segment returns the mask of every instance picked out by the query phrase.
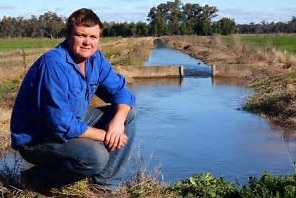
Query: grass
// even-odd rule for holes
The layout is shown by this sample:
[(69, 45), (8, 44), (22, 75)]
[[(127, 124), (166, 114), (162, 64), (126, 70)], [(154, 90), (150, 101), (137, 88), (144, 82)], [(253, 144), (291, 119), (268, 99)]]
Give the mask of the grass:
[[(257, 70), (257, 76), (253, 81), (251, 87), (255, 90), (255, 94), (247, 101), (243, 108), (248, 111), (254, 113), (259, 114), (276, 122), (289, 130), (296, 130), (296, 103), (294, 102), (296, 99), (295, 89), (296, 85), (296, 74), (295, 70), (296, 66), (296, 35), (242, 35), (231, 37), (228, 36), (224, 38), (230, 46), (233, 41), (236, 45), (243, 46), (242, 49), (247, 49), (242, 54), (241, 59), (246, 56), (248, 60), (253, 59), (253, 63), (264, 62), (269, 63), (266, 68)], [(244, 50), (239, 50), (236, 48), (237, 51), (242, 51)]]
[[(296, 54), (296, 34), (291, 34), (283, 35), (285, 34), (279, 35), (273, 34), (259, 35), (261, 34), (255, 35), (249, 35), (245, 34), (247, 35), (239, 35), (242, 41), (254, 47), (258, 48), (262, 47), (269, 48), (274, 48), (278, 50), (285, 51), (286, 51), (292, 54)], [(224, 39), (227, 43), (232, 44), (233, 44), (233, 36), (225, 36)]]
[(3, 108), (3, 106), (7, 106), (12, 107), (15, 96), (19, 87), (21, 81), (18, 79), (14, 79), (16, 80), (8, 80), (1, 83), (0, 84), (0, 104)]
[(8, 50), (13, 50), (19, 48), (50, 48), (58, 44), (61, 40), (62, 39), (55, 39), (39, 38), (39, 39), (23, 38), (15, 39), (17, 38), (12, 38), (10, 39), (0, 39), (0, 52)]
[(1, 183), (0, 190), (2, 197), (20, 197), (24, 198), (37, 197), (69, 197), (82, 198), (86, 197), (91, 198), (99, 197), (124, 198), (140, 198), (144, 197), (163, 198), (169, 198), (184, 197), (188, 198), (199, 197), (203, 197), (214, 198), (219, 197), (223, 198), (256, 197), (268, 198), (273, 197), (277, 197), (294, 198), (296, 195), (296, 174), (280, 176), (276, 175), (272, 175), (265, 171), (260, 177), (249, 177), (248, 184), (241, 185), (236, 181), (228, 182), (222, 177), (216, 178), (210, 173), (199, 173), (194, 175), (187, 179), (181, 180), (171, 184), (162, 183), (156, 180), (155, 174), (147, 174), (147, 172), (142, 169), (138, 170), (143, 172), (137, 172), (131, 180), (127, 181), (121, 185), (118, 191), (114, 192), (110, 192), (95, 188), (87, 179), (82, 180), (59, 188), (55, 188), (45, 191), (31, 190), (25, 187), (20, 181), (21, 162), (19, 158), (15, 155), (15, 163), (13, 167), (7, 165), (7, 163), (4, 163), (4, 167), (0, 172), (0, 181)]

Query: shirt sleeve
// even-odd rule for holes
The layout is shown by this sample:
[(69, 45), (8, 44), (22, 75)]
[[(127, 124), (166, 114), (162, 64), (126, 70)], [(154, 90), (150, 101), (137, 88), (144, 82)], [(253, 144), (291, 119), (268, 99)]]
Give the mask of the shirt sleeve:
[(77, 137), (86, 131), (88, 127), (86, 123), (78, 119), (73, 115), (72, 110), (69, 104), (68, 98), (69, 86), (69, 80), (68, 73), (65, 68), (61, 66), (59, 62), (52, 60), (47, 60), (42, 63), (45, 64), (43, 77), (41, 83), (39, 91), (40, 99), (42, 111), (45, 115), (46, 122), (53, 132), (55, 137), (65, 141), (70, 138)]
[(135, 97), (134, 95), (128, 87), (125, 78), (121, 75), (115, 72), (111, 65), (101, 53), (100, 52), (99, 59), (101, 67), (100, 68), (99, 81), (100, 79), (99, 85), (96, 92), (96, 95), (103, 99), (104, 101), (109, 102), (113, 104), (126, 104), (132, 107), (136, 106), (135, 105)]

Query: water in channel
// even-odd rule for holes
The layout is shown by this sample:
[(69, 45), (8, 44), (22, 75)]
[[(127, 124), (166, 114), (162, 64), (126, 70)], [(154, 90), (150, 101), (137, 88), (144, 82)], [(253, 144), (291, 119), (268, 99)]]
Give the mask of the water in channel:
[(182, 80), (175, 78), (137, 81), (132, 88), (137, 98), (137, 107), (138, 111), (137, 122), (137, 133), (134, 152), (138, 152), (145, 159), (144, 166), (146, 170), (152, 170), (156, 167), (160, 168), (163, 181), (172, 182), (182, 179), (186, 179), (195, 174), (199, 173), (210, 172), (217, 177), (223, 177), (228, 181), (237, 180), (241, 183), (247, 183), (249, 176), (260, 176), (265, 170), (273, 174), (294, 174), (293, 162), (296, 152), (296, 142), (280, 128), (254, 114), (239, 110), (245, 100), (253, 94), (252, 90), (236, 79), (212, 79), (210, 73), (210, 67), (191, 57), (178, 51), (167, 48), (157, 48), (151, 52), (149, 60), (145, 62), (145, 66), (156, 65), (183, 65), (185, 69), (185, 76)]

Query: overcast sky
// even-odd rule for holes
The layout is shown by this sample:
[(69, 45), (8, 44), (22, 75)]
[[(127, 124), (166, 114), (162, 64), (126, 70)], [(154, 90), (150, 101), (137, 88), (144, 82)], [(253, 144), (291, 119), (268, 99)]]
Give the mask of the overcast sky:
[[(49, 11), (57, 13), (58, 15), (67, 17), (70, 14), (75, 10), (82, 7), (91, 8), (98, 14), (102, 21), (131, 22), (146, 21), (149, 9), (161, 3), (166, 3), (168, 0), (83, 0), (6, 0), (1, 0), (0, 5), (0, 20), (5, 16), (30, 18), (32, 15), (39, 16)], [(237, 24), (250, 23), (252, 22), (259, 23), (263, 21), (270, 22), (274, 21), (275, 22), (279, 21), (286, 22), (292, 19), (293, 16), (296, 16), (296, 0), (197, 0), (181, 0), (182, 3), (197, 3), (203, 6), (207, 4), (211, 6), (216, 6), (218, 9), (218, 15), (217, 20), (223, 17), (234, 19)]]

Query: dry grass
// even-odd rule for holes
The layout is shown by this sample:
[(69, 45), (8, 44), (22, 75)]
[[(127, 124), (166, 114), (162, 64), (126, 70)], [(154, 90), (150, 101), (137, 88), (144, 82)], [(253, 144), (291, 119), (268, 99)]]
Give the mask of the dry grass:
[[(26, 72), (28, 68), (40, 55), (41, 54), (27, 55), (24, 56), (15, 54), (8, 57), (4, 58), (0, 61), (0, 82), (2, 82), (8, 80), (19, 79), (23, 77)], [(44, 51), (46, 50), (48, 49), (44, 49)]]
[[(97, 198), (110, 198), (108, 197), (117, 198), (144, 197), (162, 198), (161, 197), (171, 198), (177, 196), (173, 192), (168, 190), (168, 184), (160, 182), (158, 180), (160, 172), (158, 168), (151, 170), (147, 170), (148, 160), (145, 160), (141, 153), (135, 148), (129, 159), (130, 160), (129, 165), (135, 168), (135, 173), (131, 179), (121, 184), (117, 191), (109, 191), (102, 188), (97, 188), (95, 184), (90, 183), (87, 178), (65, 186), (43, 190), (32, 189), (21, 183), (20, 176), (21, 171), (24, 170), (24, 164), (22, 159), (17, 155), (8, 159), (6, 154), (2, 154), (1, 158), (4, 161), (3, 166), (0, 171), (0, 183), (1, 181), (0, 191), (4, 197), (56, 197)], [(13, 153), (17, 154), (16, 152), (10, 152)]]
[(110, 61), (113, 65), (142, 65), (143, 61), (148, 59), (150, 52), (154, 47), (153, 42), (154, 38), (152, 37), (142, 37), (140, 38), (121, 38), (117, 40), (111, 39), (113, 40), (103, 40), (101, 43), (100, 47), (102, 51)]
[(0, 107), (0, 143), (1, 141), (0, 148), (0, 152), (3, 151), (10, 146), (10, 121), (11, 109), (6, 107)]

